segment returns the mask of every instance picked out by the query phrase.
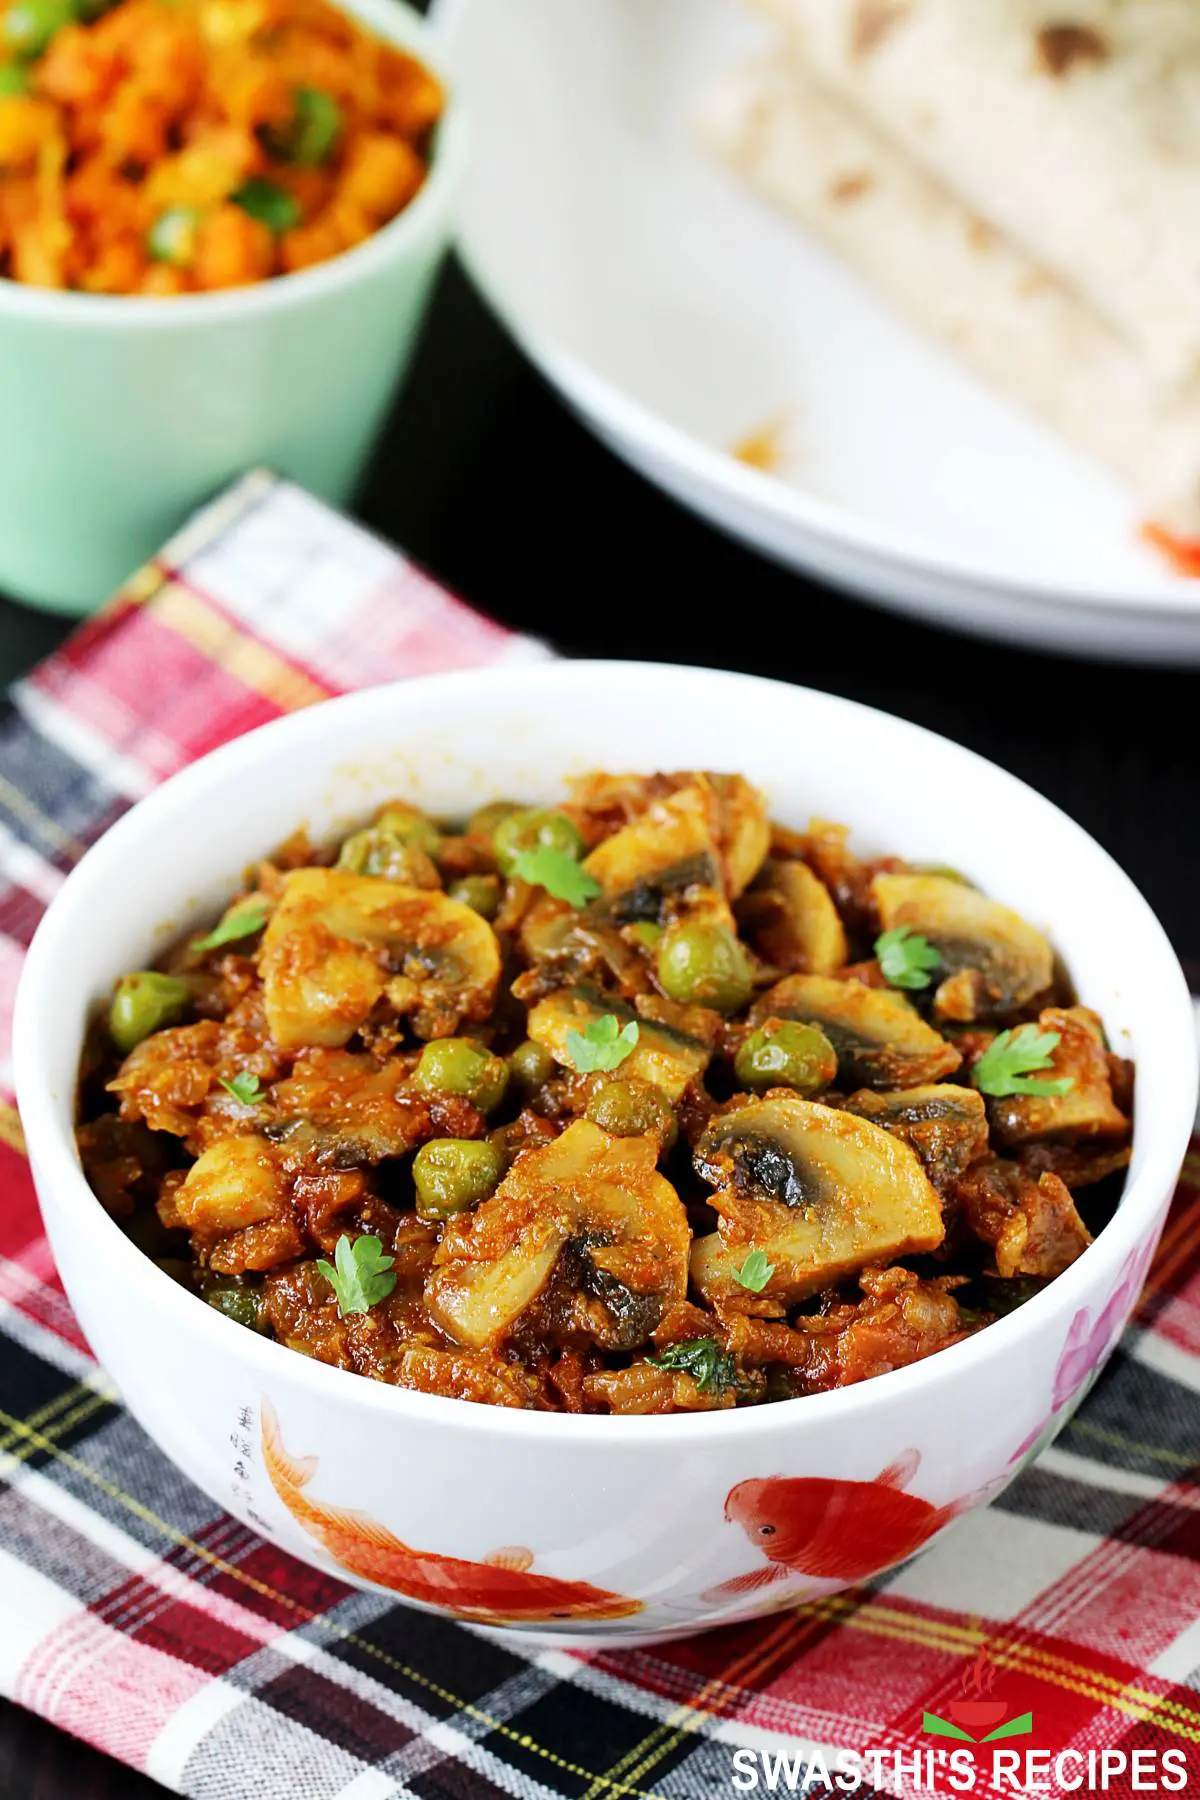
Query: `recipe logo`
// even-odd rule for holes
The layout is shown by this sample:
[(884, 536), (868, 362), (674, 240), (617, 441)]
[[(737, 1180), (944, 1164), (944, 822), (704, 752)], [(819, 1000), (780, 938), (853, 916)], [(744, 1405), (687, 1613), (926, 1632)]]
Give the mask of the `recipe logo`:
[(1032, 1734), (1034, 1716), (1028, 1711), (1014, 1718), (1006, 1718), (1008, 1709), (1004, 1701), (993, 1698), (994, 1672), (987, 1658), (985, 1646), (981, 1645), (978, 1655), (963, 1675), (961, 1695), (947, 1706), (947, 1717), (923, 1712), (923, 1730), (927, 1734), (986, 1744), (1003, 1739)]
[(959, 1740), (953, 1749), (943, 1745), (903, 1750), (839, 1751), (830, 1762), (820, 1751), (809, 1755), (740, 1748), (732, 1754), (732, 1787), (739, 1792), (851, 1795), (862, 1790), (890, 1787), (907, 1794), (967, 1794), (977, 1791), (1035, 1795), (1103, 1794), (1113, 1790), (1167, 1794), (1184, 1792), (1189, 1786), (1189, 1762), (1184, 1749), (1049, 1750), (990, 1746), (1034, 1733), (1034, 1717), (1029, 1710), (1011, 1717), (1006, 1703), (994, 1697), (994, 1673), (983, 1648), (963, 1676), (961, 1695), (946, 1705), (946, 1716), (924, 1712), (922, 1730), (931, 1738)]

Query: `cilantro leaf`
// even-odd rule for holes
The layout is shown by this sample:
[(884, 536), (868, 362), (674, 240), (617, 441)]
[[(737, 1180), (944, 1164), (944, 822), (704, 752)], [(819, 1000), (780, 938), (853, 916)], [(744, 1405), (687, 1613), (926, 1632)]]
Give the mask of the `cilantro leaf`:
[(884, 932), (877, 938), (874, 948), (882, 973), (889, 984), (900, 989), (915, 990), (927, 988), (931, 980), (930, 972), (939, 965), (941, 957), (929, 940), (908, 926), (900, 926)]
[(674, 1372), (682, 1372), (691, 1375), (697, 1386), (702, 1392), (721, 1392), (737, 1385), (734, 1358), (721, 1348), (714, 1338), (708, 1337), (672, 1344), (658, 1356), (651, 1356), (646, 1359), (652, 1366)]
[(733, 1272), (733, 1281), (748, 1291), (756, 1294), (762, 1292), (774, 1272), (774, 1266), (761, 1249), (754, 1249), (748, 1253), (740, 1269)]
[(239, 1102), (244, 1105), (253, 1106), (264, 1098), (264, 1092), (257, 1076), (249, 1072), (241, 1071), (230, 1080), (217, 1076), (219, 1084)]
[(264, 224), (275, 234), (287, 232), (299, 223), (302, 215), (300, 204), (292, 194), (275, 182), (259, 177), (250, 177), (230, 196), (232, 203), (252, 218)]
[(577, 1072), (582, 1074), (611, 1071), (620, 1065), (637, 1045), (640, 1033), (638, 1022), (630, 1020), (622, 1029), (615, 1015), (605, 1014), (589, 1022), (582, 1032), (572, 1029), (567, 1033), (566, 1049)]
[(1060, 1043), (1060, 1032), (1040, 1032), (1036, 1025), (1027, 1023), (1015, 1030), (1000, 1031), (971, 1070), (972, 1085), (985, 1094), (996, 1097), (1015, 1095), (1062, 1095), (1073, 1086), (1073, 1078), (1038, 1079), (1029, 1072), (1052, 1067), (1052, 1052)]
[(260, 902), (253, 902), (230, 912), (205, 936), (191, 941), (189, 948), (194, 952), (202, 953), (253, 935), (263, 928), (267, 919), (267, 908)]
[(513, 859), (514, 873), (529, 884), (543, 887), (548, 893), (576, 908), (583, 906), (602, 892), (600, 885), (568, 854), (549, 845), (540, 844), (528, 849), (519, 850)]
[(317, 1261), (317, 1269), (333, 1285), (341, 1317), (364, 1313), (388, 1296), (396, 1285), (396, 1277), (392, 1270), (394, 1258), (383, 1253), (380, 1239), (373, 1235), (363, 1235), (354, 1240), (342, 1233), (334, 1250), (336, 1268), (323, 1259)]

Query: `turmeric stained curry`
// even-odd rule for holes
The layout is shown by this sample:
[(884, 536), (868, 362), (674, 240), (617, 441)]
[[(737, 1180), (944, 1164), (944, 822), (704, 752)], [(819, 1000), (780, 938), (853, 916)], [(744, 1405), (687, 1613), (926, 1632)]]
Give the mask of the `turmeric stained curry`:
[(436, 77), (413, 57), (383, 41), (324, 0), (0, 0), (0, 276), (41, 287), (166, 297), (251, 284), (316, 265), (364, 241), (406, 207), (424, 183), (444, 95)]
[(737, 774), (587, 775), (558, 809), (492, 804), (454, 828), (397, 802), (332, 848), (297, 837), (260, 864), (212, 930), (177, 944), (158, 968), (125, 975), (89, 1038), (81, 1078), (79, 1147), (99, 1201), (163, 1268), (232, 1320), (320, 1360), (408, 1389), (492, 1404), (576, 1412), (657, 1413), (733, 1407), (839, 1387), (908, 1364), (982, 1329), (1072, 1264), (1111, 1211), (1129, 1153), (1133, 1069), (1109, 1052), (1098, 1016), (1075, 1002), (1044, 935), (951, 869), (855, 856), (842, 827), (816, 821), (802, 834), (771, 824), (762, 796)]

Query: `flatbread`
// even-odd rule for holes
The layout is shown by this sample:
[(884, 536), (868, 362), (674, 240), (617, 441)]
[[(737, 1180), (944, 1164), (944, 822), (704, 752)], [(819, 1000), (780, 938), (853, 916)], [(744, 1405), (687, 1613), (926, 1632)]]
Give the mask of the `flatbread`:
[(1138, 350), (1156, 375), (1175, 384), (1200, 376), (1200, 34), (1199, 0), (902, 0), (756, 0), (757, 7), (782, 25), (801, 65), (980, 217), (1072, 288)]
[(1025, 404), (1084, 451), (1101, 459), (1138, 489), (1151, 516), (1181, 534), (1200, 534), (1200, 382), (1165, 391), (1137, 352), (1079, 296), (983, 223), (963, 203), (794, 65), (775, 55), (726, 75), (708, 98), (700, 127), (710, 146), (768, 198), (826, 241), (930, 333), (941, 339), (1007, 395)]

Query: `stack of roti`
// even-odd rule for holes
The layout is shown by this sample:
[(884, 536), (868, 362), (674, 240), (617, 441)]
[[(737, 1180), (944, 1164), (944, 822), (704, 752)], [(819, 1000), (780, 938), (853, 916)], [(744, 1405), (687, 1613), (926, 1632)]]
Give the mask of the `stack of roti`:
[(713, 145), (757, 187), (828, 241), (916, 320), (1075, 442), (1136, 484), (1152, 517), (1179, 534), (1200, 535), (1200, 0), (754, 0), (780, 27), (775, 51), (727, 77), (710, 98), (703, 123)]

